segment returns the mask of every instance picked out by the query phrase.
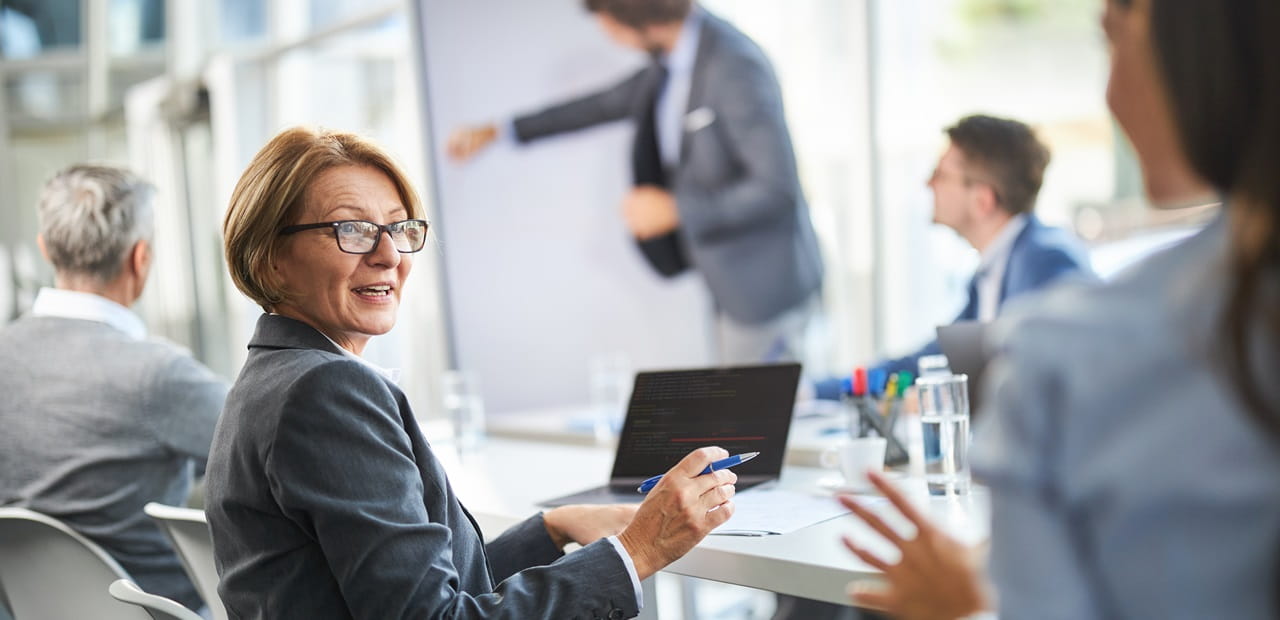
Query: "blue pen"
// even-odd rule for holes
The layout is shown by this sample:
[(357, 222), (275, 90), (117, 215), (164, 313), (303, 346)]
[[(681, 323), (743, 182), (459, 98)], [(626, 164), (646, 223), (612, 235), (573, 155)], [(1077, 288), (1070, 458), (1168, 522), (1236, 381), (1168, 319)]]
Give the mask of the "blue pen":
[[(724, 469), (738, 465), (754, 458), (760, 454), (759, 452), (751, 452), (742, 454), (730, 456), (712, 463), (702, 470), (699, 475), (703, 475), (708, 474), (714, 471)], [(662, 473), (644, 481), (638, 488), (638, 492), (645, 493), (649, 492), (663, 477)]]

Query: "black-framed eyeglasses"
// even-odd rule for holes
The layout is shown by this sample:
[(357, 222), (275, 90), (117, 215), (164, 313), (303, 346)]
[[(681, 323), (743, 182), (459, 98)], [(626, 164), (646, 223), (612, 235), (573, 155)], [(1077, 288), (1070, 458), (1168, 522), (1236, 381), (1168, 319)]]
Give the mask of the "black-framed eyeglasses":
[(331, 228), (339, 248), (343, 252), (353, 254), (367, 254), (376, 251), (384, 232), (389, 235), (396, 250), (401, 253), (414, 253), (423, 249), (429, 224), (425, 219), (408, 219), (384, 225), (362, 220), (347, 220), (294, 225), (283, 228), (278, 234), (282, 236), (313, 229)]

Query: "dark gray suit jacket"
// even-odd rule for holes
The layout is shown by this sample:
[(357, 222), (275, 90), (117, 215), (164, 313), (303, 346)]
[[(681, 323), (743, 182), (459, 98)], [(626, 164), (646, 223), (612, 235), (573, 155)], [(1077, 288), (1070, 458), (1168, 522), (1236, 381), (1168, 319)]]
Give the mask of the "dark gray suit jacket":
[[(679, 164), (672, 172), (672, 186), (681, 219), (680, 234), (693, 265), (703, 274), (717, 307), (740, 322), (763, 323), (804, 302), (821, 287), (823, 268), (806, 203), (799, 184), (793, 148), (785, 122), (780, 89), (770, 63), (758, 46), (726, 21), (705, 12), (684, 121)], [(514, 120), (516, 138), (522, 142), (618, 120), (639, 119), (648, 103), (645, 95), (656, 76), (655, 67), (645, 68), (613, 87)]]
[(207, 472), (207, 513), (215, 547), (220, 595), (232, 618), (364, 618), (382, 620), (405, 618), (623, 618), (638, 614), (633, 585), (624, 563), (608, 540), (600, 540), (564, 557), (551, 541), (539, 515), (525, 521), (485, 546), (476, 523), (461, 505), (422, 434), (401, 389), (368, 366), (345, 355), (318, 331), (303, 323), (275, 314), (260, 317), (246, 364), (231, 391), (215, 435)]

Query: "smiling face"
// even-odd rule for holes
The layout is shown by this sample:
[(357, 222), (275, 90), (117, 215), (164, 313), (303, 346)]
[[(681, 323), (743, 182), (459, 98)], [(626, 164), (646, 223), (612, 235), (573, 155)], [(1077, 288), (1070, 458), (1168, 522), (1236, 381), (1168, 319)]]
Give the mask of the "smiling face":
[[(317, 329), (349, 351), (359, 355), (370, 337), (388, 332), (395, 324), (402, 288), (412, 266), (412, 255), (399, 253), (385, 232), (373, 253), (349, 254), (340, 250), (331, 228), (304, 231), (283, 237), (274, 267), (290, 295), (273, 309), (276, 313), (300, 320)], [(314, 179), (306, 189), (301, 217), (291, 225), (344, 220), (365, 220), (384, 225), (409, 218), (409, 213), (391, 179), (378, 169), (364, 166), (340, 166), (327, 169)]]

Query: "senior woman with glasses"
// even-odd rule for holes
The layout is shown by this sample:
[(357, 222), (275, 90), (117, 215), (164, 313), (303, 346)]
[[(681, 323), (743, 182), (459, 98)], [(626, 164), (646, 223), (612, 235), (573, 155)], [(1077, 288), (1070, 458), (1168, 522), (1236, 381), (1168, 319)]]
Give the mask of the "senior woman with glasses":
[[(428, 228), (419, 200), (400, 169), (381, 149), (356, 135), (296, 128), (281, 132), (258, 153), (236, 185), (224, 225), (226, 259), (237, 287), (266, 310), (249, 344), (249, 354), (216, 431), (208, 469), (207, 510), (221, 582), (218, 590), (232, 618), (427, 618), (632, 617), (640, 610), (639, 582), (676, 559), (733, 514), (734, 475), (726, 470), (699, 477), (705, 465), (728, 454), (720, 448), (700, 448), (683, 459), (640, 506), (568, 506), (531, 517), (486, 545), (420, 431), (403, 391), (359, 356), (370, 338), (392, 329), (414, 252), (423, 249)], [(561, 549), (572, 541), (584, 547), (566, 556)]]

